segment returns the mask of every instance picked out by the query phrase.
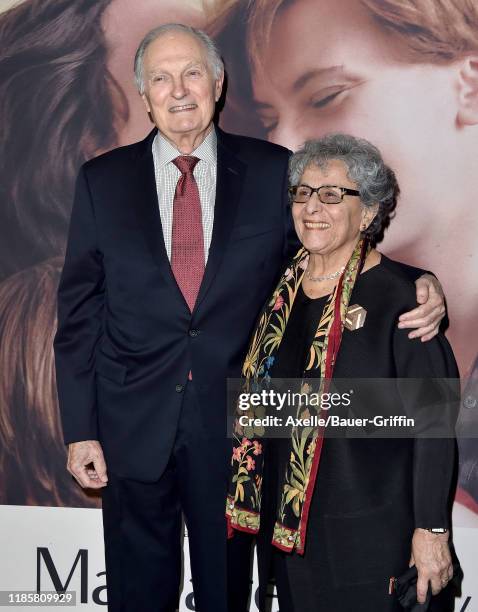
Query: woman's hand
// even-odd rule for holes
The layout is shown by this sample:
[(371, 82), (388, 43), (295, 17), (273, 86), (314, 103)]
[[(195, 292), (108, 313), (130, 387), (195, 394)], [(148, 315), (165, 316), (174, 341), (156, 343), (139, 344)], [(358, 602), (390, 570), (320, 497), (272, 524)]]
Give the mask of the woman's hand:
[(424, 603), (426, 599), (429, 583), (431, 583), (432, 593), (434, 595), (438, 594), (448, 583), (453, 576), (453, 570), (451, 556), (448, 544), (449, 533), (437, 534), (429, 532), (425, 529), (419, 528), (415, 529), (412, 541), (412, 552), (410, 562), (410, 566), (415, 565), (418, 571), (417, 590), (417, 602)]
[(416, 280), (417, 301), (420, 305), (411, 311), (403, 314), (399, 318), (399, 328), (417, 328), (409, 334), (408, 338), (420, 338), (424, 342), (431, 339), (438, 333), (440, 324), (446, 312), (445, 305), (445, 297), (440, 283), (435, 276), (429, 274), (425, 274)]

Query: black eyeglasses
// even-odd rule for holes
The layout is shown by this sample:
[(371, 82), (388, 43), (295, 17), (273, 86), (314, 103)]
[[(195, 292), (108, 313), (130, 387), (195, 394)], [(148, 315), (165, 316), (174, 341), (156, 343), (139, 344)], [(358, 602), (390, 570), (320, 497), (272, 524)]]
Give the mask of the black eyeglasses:
[(305, 184), (302, 184), (297, 186), (293, 186), (288, 189), (293, 203), (298, 203), (303, 204), (308, 202), (313, 193), (316, 193), (320, 201), (325, 204), (337, 204), (343, 201), (344, 195), (360, 196), (360, 191), (338, 186), (325, 185), (315, 188)]

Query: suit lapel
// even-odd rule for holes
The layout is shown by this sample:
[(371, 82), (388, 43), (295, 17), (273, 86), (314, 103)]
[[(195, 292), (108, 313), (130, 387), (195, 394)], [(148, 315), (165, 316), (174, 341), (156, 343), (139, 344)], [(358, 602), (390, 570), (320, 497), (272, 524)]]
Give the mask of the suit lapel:
[(231, 147), (226, 134), (216, 127), (218, 143), (217, 154), (217, 171), (216, 194), (214, 213), (214, 220), (212, 238), (205, 272), (196, 302), (195, 310), (205, 297), (217, 272), (223, 257), (235, 219), (246, 169), (245, 164), (237, 158)]
[(167, 254), (163, 233), (158, 200), (152, 150), (152, 143), (157, 132), (155, 128), (141, 144), (142, 149), (138, 157), (137, 176), (138, 180), (137, 193), (135, 208), (142, 231), (146, 239), (154, 260), (161, 270), (164, 278), (168, 283), (173, 291), (177, 293), (185, 307), (189, 310), (186, 302), (175, 280)]

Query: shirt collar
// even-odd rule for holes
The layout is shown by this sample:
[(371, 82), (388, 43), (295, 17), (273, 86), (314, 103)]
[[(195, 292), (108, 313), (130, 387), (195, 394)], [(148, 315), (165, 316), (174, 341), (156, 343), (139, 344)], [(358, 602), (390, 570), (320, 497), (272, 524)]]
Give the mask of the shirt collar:
[[(153, 148), (155, 151), (158, 162), (160, 166), (165, 166), (177, 157), (182, 155), (169, 140), (168, 140), (158, 131), (153, 141)], [(190, 154), (209, 164), (216, 165), (217, 161), (217, 137), (214, 125), (210, 132), (197, 148)]]

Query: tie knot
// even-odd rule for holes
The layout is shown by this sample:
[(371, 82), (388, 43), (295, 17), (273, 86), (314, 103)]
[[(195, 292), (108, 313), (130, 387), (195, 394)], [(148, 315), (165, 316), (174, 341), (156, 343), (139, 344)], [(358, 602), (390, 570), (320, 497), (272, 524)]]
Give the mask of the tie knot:
[(194, 156), (189, 156), (183, 155), (185, 156), (179, 156), (172, 160), (172, 161), (183, 175), (185, 174), (192, 173), (196, 164), (197, 164), (200, 159)]

